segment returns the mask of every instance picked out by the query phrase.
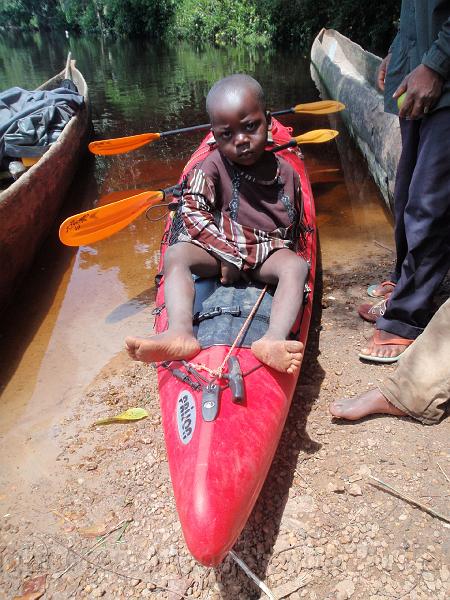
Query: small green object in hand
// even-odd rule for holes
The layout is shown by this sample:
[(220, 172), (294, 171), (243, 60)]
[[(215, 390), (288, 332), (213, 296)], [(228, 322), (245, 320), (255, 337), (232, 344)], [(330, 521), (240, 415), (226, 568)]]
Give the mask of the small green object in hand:
[(401, 109), (406, 97), (407, 92), (404, 92), (397, 100), (398, 109), (400, 110)]
[(93, 424), (94, 426), (103, 425), (114, 423), (121, 423), (139, 420), (148, 417), (148, 413), (145, 409), (141, 408), (131, 408), (118, 415), (98, 420)]

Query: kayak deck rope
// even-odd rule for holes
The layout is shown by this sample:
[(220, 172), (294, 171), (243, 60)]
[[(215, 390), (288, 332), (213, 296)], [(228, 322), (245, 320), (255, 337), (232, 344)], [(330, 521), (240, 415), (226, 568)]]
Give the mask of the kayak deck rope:
[(262, 290), (251, 311), (239, 331), (234, 341), (222, 362), (222, 364), (216, 369), (212, 369), (201, 363), (189, 363), (193, 368), (199, 371), (206, 371), (209, 375), (215, 379), (221, 379), (227, 362), (239, 341), (246, 330), (257, 311), (267, 290), (268, 286), (266, 285)]

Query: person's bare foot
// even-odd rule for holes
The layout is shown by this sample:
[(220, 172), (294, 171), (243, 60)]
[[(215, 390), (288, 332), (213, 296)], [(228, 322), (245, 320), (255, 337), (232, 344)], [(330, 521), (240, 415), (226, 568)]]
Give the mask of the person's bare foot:
[(125, 341), (127, 352), (132, 359), (148, 363), (172, 360), (190, 359), (200, 352), (201, 348), (196, 338), (188, 334), (178, 333), (167, 331), (147, 339), (141, 338), (127, 337)]
[(263, 363), (281, 372), (286, 372), (293, 375), (300, 367), (303, 356), (303, 343), (293, 340), (283, 340), (275, 339), (265, 336), (251, 344), (251, 349), (254, 355)]
[[(413, 340), (402, 338), (391, 333), (380, 329), (376, 329), (374, 334), (367, 347), (362, 349), (359, 356), (369, 361), (371, 357), (376, 361), (377, 358), (388, 359), (394, 359), (390, 362), (394, 361), (412, 344)], [(389, 343), (391, 339), (394, 343)], [(400, 341), (405, 343), (395, 343)]]
[(339, 399), (335, 401), (328, 407), (333, 417), (349, 420), (357, 420), (369, 415), (376, 414), (387, 414), (395, 416), (405, 416), (406, 414), (388, 401), (377, 387), (364, 393), (356, 397)]

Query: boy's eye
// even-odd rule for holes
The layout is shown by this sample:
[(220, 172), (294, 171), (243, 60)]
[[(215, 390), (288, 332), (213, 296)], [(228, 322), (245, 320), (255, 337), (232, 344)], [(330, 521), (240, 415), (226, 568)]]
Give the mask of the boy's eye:
[(226, 140), (230, 139), (231, 135), (231, 132), (229, 131), (222, 131), (220, 135), (221, 138)]
[(246, 131), (254, 131), (254, 130), (256, 127), (256, 123), (254, 122), (249, 122), (245, 124)]

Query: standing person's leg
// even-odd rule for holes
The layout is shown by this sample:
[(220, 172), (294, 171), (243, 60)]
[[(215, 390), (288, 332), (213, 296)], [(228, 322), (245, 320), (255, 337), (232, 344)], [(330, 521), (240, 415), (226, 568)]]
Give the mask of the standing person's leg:
[(444, 413), (444, 404), (450, 400), (450, 299), (448, 299), (435, 314), (423, 332), (400, 361), (395, 373), (386, 380), (380, 387), (382, 393), (394, 407), (427, 424), (437, 423), (442, 417)]
[(450, 399), (450, 298), (433, 317), (429, 324), (407, 352), (399, 361), (399, 365), (395, 372), (387, 378), (383, 384), (357, 397), (337, 400), (330, 405), (330, 412), (334, 417), (350, 420), (356, 420), (372, 414), (388, 414), (398, 416), (408, 415), (426, 424), (438, 423), (445, 411), (444, 406)]
[(274, 251), (261, 266), (254, 271), (254, 278), (264, 283), (272, 285), (277, 285), (272, 305), (268, 331), (263, 337), (252, 344), (252, 351), (259, 360), (278, 371), (292, 373), (299, 369), (302, 358), (303, 344), (299, 341), (287, 339), (301, 308), (303, 300), (303, 292), (308, 272), (308, 266), (304, 259), (296, 255), (293, 251), (286, 249)]
[(407, 255), (408, 249), (405, 228), (404, 217), (405, 209), (408, 203), (409, 189), (416, 165), (420, 136), (420, 121), (416, 121), (400, 119), (400, 125), (402, 144), (402, 149), (398, 165), (394, 193), (394, 235), (396, 251), (396, 262), (394, 270), (390, 277), (392, 281), (398, 282), (401, 274), (402, 265)]
[[(407, 254), (407, 245), (404, 222), (404, 213), (408, 200), (409, 189), (414, 170), (416, 164), (419, 141), (420, 121), (400, 119), (400, 127), (402, 143), (402, 149), (397, 169), (395, 182), (393, 214), (394, 214), (394, 236), (396, 252), (396, 261), (394, 269), (389, 278), (389, 282), (396, 283), (400, 277), (402, 264)], [(391, 285), (384, 285), (380, 284), (376, 286), (371, 286), (373, 289), (370, 295), (382, 298), (393, 289)]]
[(200, 346), (193, 333), (192, 313), (195, 290), (191, 273), (205, 277), (217, 275), (220, 271), (220, 264), (218, 260), (202, 248), (191, 243), (185, 242), (179, 242), (167, 249), (164, 258), (164, 296), (169, 325), (167, 331), (147, 339), (141, 338), (127, 337), (125, 342), (131, 358), (145, 362), (157, 362), (161, 361), (187, 359), (196, 355), (200, 350)]
[(450, 146), (447, 142), (450, 138), (450, 109), (445, 108), (423, 118), (420, 124), (420, 139), (416, 165), (409, 189), (408, 201), (404, 211), (404, 225), (408, 247), (408, 251), (402, 265), (401, 276), (389, 300), (385, 314), (377, 320), (377, 334), (360, 356), (370, 359), (374, 357), (394, 359), (405, 350), (407, 344), (397, 343), (389, 343), (389, 339), (397, 337), (412, 341), (421, 333), (431, 317), (433, 297), (450, 266)]

